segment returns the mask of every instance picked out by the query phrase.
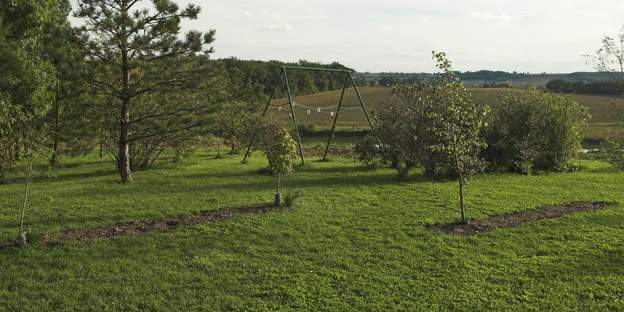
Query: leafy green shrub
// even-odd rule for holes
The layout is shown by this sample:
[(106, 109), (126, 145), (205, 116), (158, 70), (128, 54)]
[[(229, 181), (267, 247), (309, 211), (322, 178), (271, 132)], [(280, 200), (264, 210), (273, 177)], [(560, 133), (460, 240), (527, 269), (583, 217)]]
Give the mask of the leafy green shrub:
[(377, 140), (375, 136), (369, 135), (359, 141), (354, 145), (353, 150), (356, 158), (365, 166), (369, 168), (373, 168), (383, 163), (382, 154), (380, 151), (380, 147)]
[[(481, 129), (485, 124), (485, 118), (488, 108), (473, 101), (465, 86), (452, 71), (450, 63), (442, 52), (434, 55), (438, 68), (442, 71), (433, 81), (424, 81), (396, 86), (393, 91), (402, 103), (382, 111), (377, 115), (375, 128), (382, 144), (382, 154), (385, 161), (398, 171), (400, 177), (404, 176), (414, 167), (420, 165), (424, 167), (427, 176), (457, 176), (468, 166), (457, 167), (458, 162), (468, 164), (468, 159), (462, 159), (463, 155), (474, 155), (479, 153), (484, 146), (480, 133)], [(479, 162), (470, 160), (471, 165)]]
[(251, 108), (247, 105), (240, 103), (233, 103), (225, 106), (216, 119), (216, 128), (217, 136), (223, 139), (223, 143), (230, 147), (230, 155), (239, 152), (241, 146), (248, 135), (247, 131), (249, 129), (248, 125), (251, 118)]
[(604, 158), (618, 170), (624, 170), (624, 137), (620, 137), (622, 138), (611, 139), (605, 142), (602, 147)]
[(524, 173), (528, 173), (533, 170), (544, 170), (565, 171), (570, 169), (570, 160), (577, 155), (581, 148), (582, 135), (590, 117), (587, 109), (568, 96), (557, 95), (533, 89), (526, 91), (517, 90), (506, 94), (501, 98), (500, 104), (495, 107), (491, 115), (491, 127), (484, 133), (488, 146), (484, 154), (485, 159), (490, 163), (492, 169)]

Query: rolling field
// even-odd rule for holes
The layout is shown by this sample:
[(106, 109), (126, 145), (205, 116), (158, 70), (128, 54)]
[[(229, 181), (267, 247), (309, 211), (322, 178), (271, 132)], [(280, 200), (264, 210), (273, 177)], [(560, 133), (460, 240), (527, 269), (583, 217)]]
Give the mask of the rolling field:
[[(612, 112), (612, 106), (624, 107), (624, 98), (608, 96), (576, 95), (577, 101), (589, 108), (592, 118), (590, 125), (586, 131), (585, 138), (592, 139), (598, 139), (623, 134), (622, 127), (618, 126)], [(299, 123), (308, 126), (313, 124), (316, 130), (325, 130), (330, 129), (332, 120), (330, 112), (335, 112), (340, 96), (341, 91), (332, 91), (306, 96), (295, 97), (295, 113)], [(349, 89), (345, 94), (344, 103), (347, 107), (340, 113), (337, 125), (341, 130), (362, 129), (367, 129), (368, 125), (360, 107), (353, 89)], [(396, 100), (392, 96), (391, 88), (371, 87), (363, 87), (360, 91), (369, 111), (373, 113)], [(491, 105), (496, 105), (498, 96), (510, 90), (504, 89), (488, 89), (472, 88), (473, 99), (477, 101)], [(278, 114), (283, 118), (287, 118), (289, 113), (288, 105), (279, 110), (279, 106), (288, 102), (284, 99), (274, 100), (272, 104), (277, 106), (271, 108), (270, 113)], [(317, 112), (317, 108), (321, 108), (321, 112)]]
[[(175, 165), (165, 160), (152, 169), (136, 173), (134, 184), (120, 186), (111, 162), (91, 156), (64, 160), (60, 168), (45, 171), (34, 181), (26, 224), (33, 242), (24, 248), (0, 250), (0, 311), (41, 311), (64, 310), (121, 311), (223, 310), (228, 311), (306, 311), (445, 310), (460, 311), (499, 310), (618, 311), (624, 308), (624, 206), (527, 223), (517, 227), (471, 236), (444, 234), (428, 226), (457, 220), (456, 182), (427, 180), (417, 171), (399, 182), (394, 171), (386, 169), (366, 170), (348, 159), (336, 158), (329, 162), (318, 162), (318, 157), (284, 180), (285, 186), (303, 192), (294, 208), (253, 215), (242, 215), (218, 222), (179, 227), (171, 231), (87, 241), (67, 241), (43, 246), (41, 237), (68, 229), (82, 229), (140, 220), (153, 220), (272, 201), (274, 178), (256, 173), (267, 161), (256, 153), (249, 163), (240, 164), (241, 154), (217, 160), (211, 152), (199, 151)], [(614, 173), (606, 163), (581, 160), (582, 172), (525, 176), (509, 174), (479, 175), (467, 188), (467, 216), (476, 219), (553, 204), (583, 200), (623, 201), (624, 173)], [(15, 237), (22, 190), (21, 177), (11, 175), (9, 184), (0, 186), (0, 241)]]

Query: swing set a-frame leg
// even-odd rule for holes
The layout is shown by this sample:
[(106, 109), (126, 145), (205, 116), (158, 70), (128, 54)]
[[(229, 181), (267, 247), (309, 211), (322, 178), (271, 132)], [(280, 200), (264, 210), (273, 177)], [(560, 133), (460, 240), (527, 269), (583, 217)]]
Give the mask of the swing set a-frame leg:
[[(350, 82), (354, 89), (356, 93), (357, 98), (364, 112), (366, 118), (371, 130), (373, 133), (374, 127), (368, 111), (362, 97), (356, 84), (350, 72), (346, 73), (345, 81), (336, 114), (334, 119), (324, 154), (323, 160), (326, 161), (330, 145), (335, 132), (335, 129), (338, 117), (343, 101), (344, 96), (347, 86)], [(379, 138), (375, 135), (377, 142), (381, 146)]]
[(340, 112), (344, 97), (349, 81), (349, 76), (345, 74), (345, 78), (342, 91), (337, 109), (336, 114), (333, 121), (332, 126), (324, 153), (323, 157), (323, 161), (327, 161), (327, 157), (329, 148), (334, 134), (338, 116)]
[[(276, 93), (279, 84), (284, 73), (283, 71), (280, 71), (280, 74), (279, 74), (271, 94), (263, 111), (262, 115), (263, 119), (265, 117), (269, 107)], [(252, 147), (255, 142), (257, 134), (255, 133), (254, 133), (251, 139), (243, 159), (242, 162), (244, 163), (248, 157), (251, 151)]]

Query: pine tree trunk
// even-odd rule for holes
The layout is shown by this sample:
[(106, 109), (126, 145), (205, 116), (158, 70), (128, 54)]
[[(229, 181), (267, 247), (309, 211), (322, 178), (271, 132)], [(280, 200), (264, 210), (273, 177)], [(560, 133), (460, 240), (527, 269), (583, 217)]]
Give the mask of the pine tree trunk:
[(121, 181), (124, 184), (130, 181), (131, 170), (130, 166), (129, 143), (129, 101), (124, 100), (121, 110), (121, 115), (119, 145), (119, 166)]
[[(121, 66), (122, 76), (122, 90), (120, 118), (119, 156), (119, 166), (121, 181), (122, 184), (127, 184), (130, 180), (131, 176), (129, 142), (129, 132), (130, 118), (129, 114), (130, 100), (130, 68), (127, 43), (128, 40), (126, 30), (126, 21), (122, 21), (123, 29), (121, 32), (121, 54), (122, 62)], [(122, 6), (121, 11), (122, 18), (127, 19), (128, 17), (127, 1), (122, 1)]]

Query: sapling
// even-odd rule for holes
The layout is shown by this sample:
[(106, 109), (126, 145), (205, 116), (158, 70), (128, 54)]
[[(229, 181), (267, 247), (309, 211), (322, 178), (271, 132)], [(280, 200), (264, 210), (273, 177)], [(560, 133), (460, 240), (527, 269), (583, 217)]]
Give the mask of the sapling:
[(259, 138), (257, 148), (263, 151), (266, 155), (268, 160), (271, 173), (277, 176), (277, 183), (274, 204), (277, 207), (281, 206), (281, 183), (282, 176), (292, 171), (294, 164), (297, 159), (297, 145), (287, 128), (283, 127), (278, 121), (264, 121), (259, 124), (258, 130)]
[(24, 190), (23, 197), (22, 205), (20, 217), (20, 226), (16, 242), (18, 246), (23, 246), (27, 243), (27, 239), (26, 232), (24, 226), (24, 221), (27, 208), (29, 191), (30, 191), (30, 187), (32, 183), (33, 173), (33, 158), (30, 154), (28, 158), (28, 163), (25, 168), (26, 177)]

